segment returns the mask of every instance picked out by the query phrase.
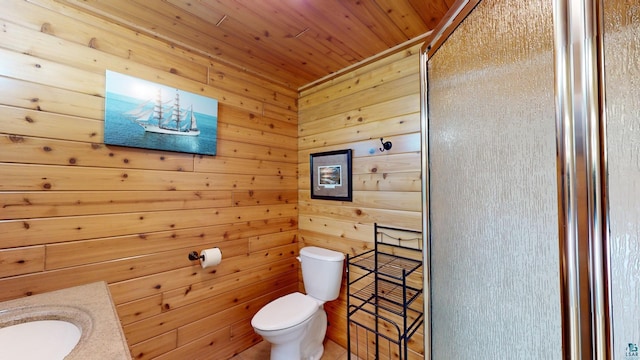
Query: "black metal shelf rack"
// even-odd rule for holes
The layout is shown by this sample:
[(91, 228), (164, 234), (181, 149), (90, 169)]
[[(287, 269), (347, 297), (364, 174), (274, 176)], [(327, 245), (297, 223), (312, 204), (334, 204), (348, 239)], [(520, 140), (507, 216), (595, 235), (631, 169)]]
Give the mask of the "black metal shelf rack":
[[(424, 320), (422, 300), (422, 267), (421, 232), (374, 224), (375, 240), (374, 249), (355, 256), (347, 256), (347, 291), (348, 325), (347, 329), (349, 360), (354, 356), (361, 360), (378, 359), (393, 359), (406, 360), (408, 356), (408, 344), (410, 339), (421, 327)], [(410, 242), (414, 246), (405, 246)]]

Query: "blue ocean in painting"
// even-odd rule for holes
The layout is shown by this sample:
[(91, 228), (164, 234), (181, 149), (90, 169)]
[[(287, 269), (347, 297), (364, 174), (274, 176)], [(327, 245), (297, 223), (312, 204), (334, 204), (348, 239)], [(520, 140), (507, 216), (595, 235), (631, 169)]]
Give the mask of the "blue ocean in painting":
[[(105, 106), (105, 144), (145, 148), (159, 150), (215, 155), (217, 146), (217, 100), (173, 89), (117, 73), (108, 72)], [(158, 120), (153, 118), (157, 114), (158, 104), (164, 109), (163, 118), (167, 119), (171, 118), (171, 110), (179, 93), (179, 107), (187, 118), (180, 123), (189, 128), (190, 119), (192, 110), (197, 126), (198, 135), (179, 135), (177, 131), (156, 132), (152, 130), (146, 131), (145, 127), (158, 129)], [(117, 89), (125, 84), (126, 89), (136, 88), (135, 82), (144, 86), (148, 90), (135, 94), (129, 90)], [(142, 115), (150, 120), (141, 121)], [(126, 91), (135, 96), (125, 95)], [(176, 126), (166, 123), (167, 127)], [(153, 91), (149, 91), (149, 87), (153, 87)], [(189, 132), (186, 130), (181, 133)], [(156, 110), (154, 114), (154, 105)]]

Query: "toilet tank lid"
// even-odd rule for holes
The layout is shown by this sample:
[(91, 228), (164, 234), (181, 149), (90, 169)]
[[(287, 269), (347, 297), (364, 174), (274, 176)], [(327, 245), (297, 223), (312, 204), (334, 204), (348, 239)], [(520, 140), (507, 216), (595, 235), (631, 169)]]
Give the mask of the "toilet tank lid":
[(327, 261), (344, 261), (344, 254), (339, 252), (327, 249), (312, 246), (308, 246), (301, 249), (300, 251), (300, 255), (316, 259)]
[(267, 331), (282, 330), (300, 324), (316, 312), (319, 307), (319, 303), (307, 295), (297, 292), (295, 292), (279, 298), (271, 302), (258, 311), (252, 319), (251, 323), (254, 328)]

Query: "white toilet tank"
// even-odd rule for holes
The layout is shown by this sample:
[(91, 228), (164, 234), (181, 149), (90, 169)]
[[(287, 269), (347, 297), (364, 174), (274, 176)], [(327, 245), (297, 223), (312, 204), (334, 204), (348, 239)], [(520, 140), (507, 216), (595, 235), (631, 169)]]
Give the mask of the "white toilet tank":
[(303, 278), (306, 294), (318, 300), (327, 301), (335, 300), (339, 295), (343, 272), (344, 254), (339, 252), (322, 248), (310, 246), (311, 247), (305, 247), (300, 250), (300, 258)]

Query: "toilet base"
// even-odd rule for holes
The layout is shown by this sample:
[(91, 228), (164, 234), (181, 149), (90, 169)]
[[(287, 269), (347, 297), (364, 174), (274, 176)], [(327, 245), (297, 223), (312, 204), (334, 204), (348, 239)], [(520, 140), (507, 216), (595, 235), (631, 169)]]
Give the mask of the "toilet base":
[(320, 360), (324, 351), (324, 345), (323, 343), (327, 327), (327, 314), (321, 306), (316, 313), (311, 318), (308, 323), (304, 324), (305, 329), (303, 330), (302, 339), (292, 340), (289, 336), (281, 337), (277, 339), (270, 338), (263, 333), (261, 334), (265, 340), (271, 343), (270, 360)]
[(321, 343), (318, 349), (314, 352), (307, 356), (301, 357), (301, 351), (299, 344), (282, 344), (284, 345), (271, 344), (270, 360), (320, 360), (324, 352), (324, 347), (322, 343)]
[(298, 344), (271, 344), (270, 360), (289, 359), (300, 359), (300, 349)]
[(321, 345), (318, 351), (318, 352), (315, 353), (306, 358), (302, 360), (320, 360), (324, 352), (324, 347), (321, 343)]

